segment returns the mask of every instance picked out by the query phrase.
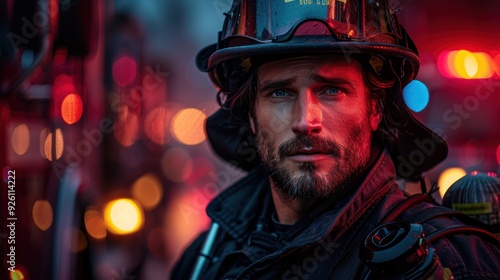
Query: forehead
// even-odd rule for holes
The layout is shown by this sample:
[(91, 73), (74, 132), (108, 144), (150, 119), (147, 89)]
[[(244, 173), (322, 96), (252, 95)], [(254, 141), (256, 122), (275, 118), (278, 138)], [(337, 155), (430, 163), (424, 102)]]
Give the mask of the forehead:
[(358, 80), (362, 80), (362, 68), (359, 62), (351, 57), (340, 55), (322, 55), (318, 56), (304, 56), (296, 57), (264, 63), (258, 68), (257, 73), (260, 81), (267, 79), (283, 78), (285, 76), (296, 76), (300, 72), (308, 72), (325, 76), (340, 76), (347, 78)]

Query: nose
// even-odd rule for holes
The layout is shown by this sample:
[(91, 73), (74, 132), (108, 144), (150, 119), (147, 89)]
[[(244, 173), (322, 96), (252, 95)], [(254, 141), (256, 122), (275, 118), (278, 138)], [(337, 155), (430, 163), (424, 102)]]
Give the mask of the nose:
[(318, 133), (322, 130), (322, 110), (319, 101), (314, 93), (310, 91), (309, 91), (299, 94), (294, 105), (293, 115), (292, 130), (295, 134), (309, 135), (313, 134)]

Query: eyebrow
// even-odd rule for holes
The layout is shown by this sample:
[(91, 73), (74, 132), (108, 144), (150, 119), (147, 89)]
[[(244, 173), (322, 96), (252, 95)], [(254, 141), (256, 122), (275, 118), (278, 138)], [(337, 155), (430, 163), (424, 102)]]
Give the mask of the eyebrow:
[(342, 84), (354, 86), (354, 84), (346, 78), (338, 77), (331, 78), (316, 74), (312, 73), (314, 74), (311, 74), (311, 78), (316, 82), (328, 84)]
[(265, 81), (258, 86), (258, 91), (271, 91), (279, 89), (288, 87), (296, 81), (296, 78), (288, 78), (290, 79), (278, 80), (271, 80)]

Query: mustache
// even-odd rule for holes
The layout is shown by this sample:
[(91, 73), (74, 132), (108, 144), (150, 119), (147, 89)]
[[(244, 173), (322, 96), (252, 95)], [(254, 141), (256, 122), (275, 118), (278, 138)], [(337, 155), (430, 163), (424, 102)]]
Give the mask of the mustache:
[(304, 152), (303, 149), (307, 147), (312, 149), (308, 152), (315, 153), (320, 153), (331, 154), (334, 156), (339, 157), (340, 155), (341, 147), (336, 142), (316, 136), (310, 136), (300, 135), (281, 144), (278, 149), (278, 154), (279, 158), (281, 158)]

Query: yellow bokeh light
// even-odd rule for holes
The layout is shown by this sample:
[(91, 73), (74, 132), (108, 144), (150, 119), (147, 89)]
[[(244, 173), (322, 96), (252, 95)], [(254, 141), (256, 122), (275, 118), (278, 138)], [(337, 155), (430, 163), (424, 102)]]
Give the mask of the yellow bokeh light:
[(141, 228), (144, 220), (142, 208), (135, 201), (130, 199), (122, 198), (110, 202), (105, 206), (104, 213), (105, 224), (109, 231), (116, 234), (129, 234), (135, 232)]
[[(463, 50), (458, 50), (454, 56), (454, 68), (458, 77), (468, 79), (472, 77), (472, 75), (471, 74), (470, 76), (468, 71), (473, 71), (473, 62), (477, 63), (473, 54), (472, 55), (469, 51)], [(477, 65), (476, 67), (476, 73), (477, 71)], [(470, 69), (467, 71), (468, 67)]]
[(132, 189), (132, 195), (136, 200), (140, 202), (145, 209), (151, 209), (157, 206), (161, 199), (163, 195), (163, 190), (162, 185), (159, 179), (155, 175), (151, 174), (146, 174), (141, 177), (134, 182)]
[(102, 213), (95, 207), (88, 207), (84, 215), (84, 221), (87, 232), (90, 236), (96, 239), (104, 239), (107, 235), (106, 227)]
[(206, 115), (201, 111), (197, 109), (193, 108), (190, 108), (179, 111), (173, 118), (171, 128), (172, 135), (180, 142), (187, 145), (195, 145), (200, 143), (204, 141), (206, 137), (204, 130), (204, 126)]
[(81, 97), (77, 94), (72, 93), (72, 94), (67, 95), (64, 99), (61, 106), (61, 114), (64, 121), (68, 124), (73, 124), (77, 122), (81, 117), (83, 113), (83, 103)]
[(30, 142), (30, 132), (27, 125), (25, 124), (21, 124), (17, 126), (16, 126), (13, 131), (11, 137), (11, 144), (13, 149), (16, 154), (21, 155), (25, 154), (28, 150)]
[(52, 208), (50, 204), (47, 200), (38, 200), (34, 203), (33, 207), (32, 212), (33, 219), (35, 224), (40, 230), (45, 231), (52, 225), (53, 219), (53, 212)]
[(473, 77), (477, 74), (479, 65), (478, 66), (478, 62), (476, 58), (473, 54), (470, 53), (466, 55), (464, 59), (464, 66), (467, 77)]
[(492, 58), (488, 54), (481, 52), (475, 52), (477, 53), (473, 53), (477, 61), (478, 66), (478, 70), (474, 78), (489, 78), (493, 76), (494, 72), (494, 63)]
[(441, 197), (444, 197), (444, 195), (451, 185), (461, 178), (467, 174), (466, 172), (463, 168), (455, 167), (453, 168), (449, 168), (443, 171), (439, 177), (438, 181), (439, 191)]
[[(44, 146), (44, 157), (51, 161), (59, 159), (62, 156), (64, 147), (64, 140), (63, 136), (62, 131), (59, 127), (57, 130), (56, 128), (55, 134), (53, 133), (49, 133), (45, 139)], [(53, 138), (55, 138), (55, 144), (53, 144)], [(55, 151), (55, 155), (53, 155), (53, 151)]]

